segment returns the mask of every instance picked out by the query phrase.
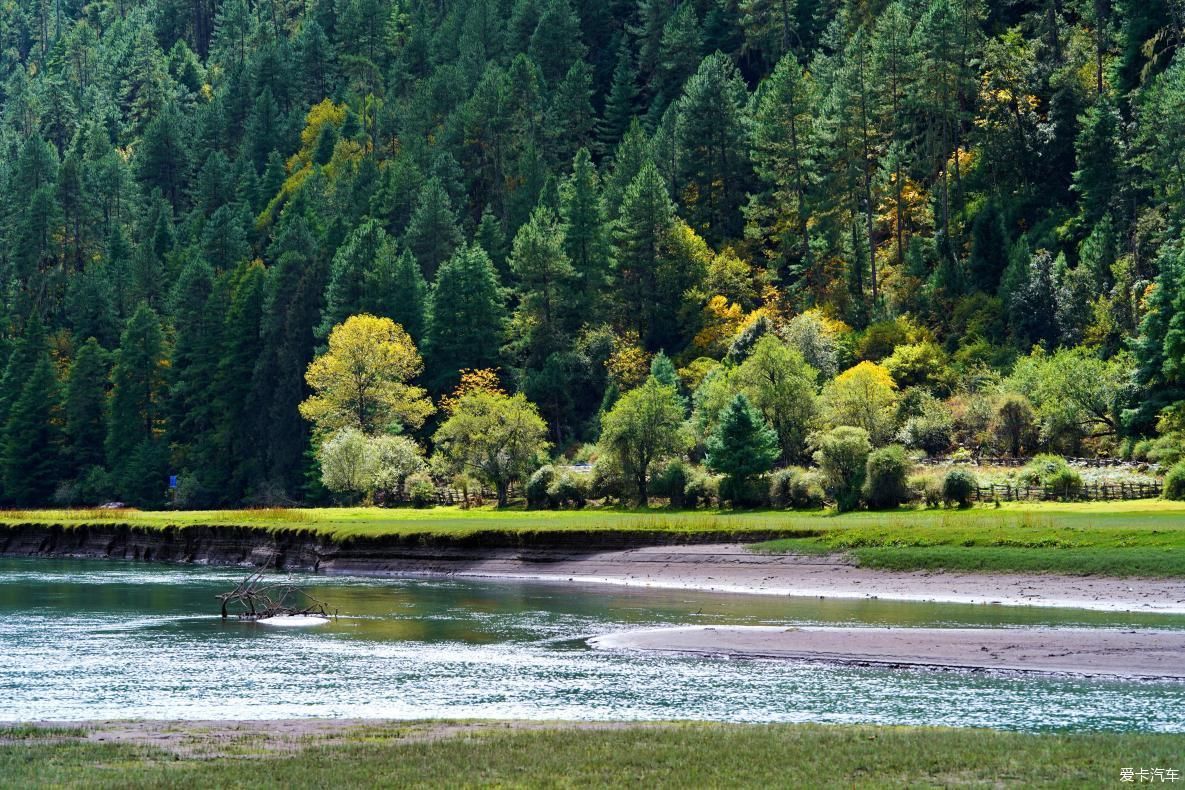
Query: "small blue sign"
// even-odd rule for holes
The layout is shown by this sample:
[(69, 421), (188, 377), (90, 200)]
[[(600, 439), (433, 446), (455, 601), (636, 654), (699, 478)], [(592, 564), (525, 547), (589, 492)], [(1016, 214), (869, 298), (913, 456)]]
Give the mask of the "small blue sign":
[(171, 489), (176, 489), (178, 486), (178, 475), (170, 475), (169, 480), (168, 487)]

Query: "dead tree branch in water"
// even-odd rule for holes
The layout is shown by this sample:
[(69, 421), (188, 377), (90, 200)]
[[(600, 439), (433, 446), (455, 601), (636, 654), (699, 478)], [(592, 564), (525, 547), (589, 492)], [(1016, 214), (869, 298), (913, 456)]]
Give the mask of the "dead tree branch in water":
[(232, 615), (245, 620), (259, 620), (280, 616), (292, 616), (337, 617), (337, 611), (330, 612), (327, 605), (304, 590), (289, 583), (264, 583), (265, 568), (251, 573), (232, 590), (215, 596), (221, 601), (221, 615), (224, 620)]

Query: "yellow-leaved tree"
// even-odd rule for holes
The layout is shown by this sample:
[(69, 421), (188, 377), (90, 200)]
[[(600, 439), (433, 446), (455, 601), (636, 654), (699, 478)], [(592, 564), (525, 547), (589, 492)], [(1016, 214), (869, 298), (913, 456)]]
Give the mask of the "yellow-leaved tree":
[(350, 317), (333, 328), (329, 336), (327, 351), (314, 359), (307, 369), (305, 377), (314, 394), (299, 405), (302, 416), (314, 423), (319, 434), (324, 436), (344, 428), (354, 428), (369, 435), (381, 432), (395, 432), (405, 426), (419, 427), (434, 410), (425, 390), (408, 383), (423, 371), (423, 362), (410, 336), (389, 318), (361, 314)]
[(874, 446), (880, 446), (890, 442), (896, 429), (896, 416), (898, 400), (897, 386), (889, 372), (880, 365), (865, 361), (843, 372), (824, 387), (821, 396), (821, 419), (826, 427), (848, 426), (861, 428), (868, 432)]

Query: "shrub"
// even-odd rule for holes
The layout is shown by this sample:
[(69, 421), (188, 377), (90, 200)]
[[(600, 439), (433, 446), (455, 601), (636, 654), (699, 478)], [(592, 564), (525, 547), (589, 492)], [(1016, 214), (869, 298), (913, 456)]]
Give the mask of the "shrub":
[(1185, 500), (1185, 462), (1177, 462), (1168, 472), (1165, 477), (1164, 483), (1163, 496), (1165, 499), (1178, 501)]
[(1062, 500), (1073, 500), (1081, 497), (1083, 486), (1083, 481), (1079, 472), (1067, 466), (1049, 475), (1044, 484), (1050, 487), (1054, 496)]
[(433, 506), (437, 500), (436, 486), (430, 476), (422, 472), (409, 476), (405, 482), (408, 499), (415, 508), (425, 508)]
[(769, 500), (772, 507), (783, 509), (817, 509), (823, 505), (824, 491), (818, 474), (798, 467), (789, 467), (775, 471), (770, 479), (769, 490)]
[(1069, 469), (1069, 465), (1063, 457), (1051, 454), (1039, 454), (1023, 467), (1018, 476), (1021, 481), (1028, 485), (1045, 485), (1050, 483), (1052, 479)]
[(943, 481), (930, 477), (918, 477), (911, 480), (911, 486), (914, 490), (914, 496), (919, 499), (928, 507), (937, 507), (943, 503)]
[(974, 475), (964, 469), (953, 469), (947, 473), (943, 481), (942, 490), (942, 499), (948, 505), (956, 505), (962, 509), (970, 505), (973, 493), (977, 490), (978, 482)]
[(911, 497), (907, 481), (907, 476), (911, 465), (902, 447), (898, 445), (891, 445), (871, 452), (867, 458), (863, 493), (865, 501), (870, 508), (891, 508), (907, 502)]
[(611, 456), (600, 456), (593, 465), (592, 474), (590, 483), (592, 498), (601, 499), (616, 499), (620, 500), (624, 497), (626, 489), (626, 482), (620, 466)]
[(835, 500), (840, 511), (849, 510), (858, 507), (863, 484), (867, 459), (872, 447), (867, 430), (846, 426), (840, 426), (818, 435), (813, 440), (817, 448), (815, 458), (826, 485), (827, 491)]
[(701, 505), (710, 506), (714, 500), (719, 500), (719, 479), (699, 469), (694, 469), (685, 487), (684, 494), (684, 506), (693, 508)]
[(661, 468), (651, 481), (651, 490), (654, 495), (668, 499), (672, 508), (680, 508), (685, 506), (685, 489), (693, 473), (690, 465), (679, 459), (671, 461)]
[(728, 502), (733, 507), (747, 508), (764, 506), (767, 502), (767, 494), (768, 486), (762, 479), (740, 478), (725, 475), (720, 478), (717, 489), (721, 503)]
[(569, 471), (564, 471), (555, 477), (548, 489), (547, 493), (549, 501), (558, 506), (570, 505), (577, 508), (583, 508), (587, 502), (591, 487), (590, 476)]
[(556, 476), (554, 467), (548, 464), (538, 468), (529, 478), (525, 488), (527, 507), (532, 509), (555, 506), (549, 497), (548, 491)]

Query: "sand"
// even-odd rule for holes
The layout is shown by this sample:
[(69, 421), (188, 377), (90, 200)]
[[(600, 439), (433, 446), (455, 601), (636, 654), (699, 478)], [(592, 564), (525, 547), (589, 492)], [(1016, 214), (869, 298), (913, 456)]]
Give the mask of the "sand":
[[(381, 569), (368, 569), (376, 575), (425, 574), (463, 577), (528, 579), (581, 584), (593, 583), (770, 595), (1016, 605), (1159, 613), (1185, 613), (1185, 580), (1030, 574), (977, 573), (923, 571), (897, 572), (856, 567), (852, 561), (840, 555), (758, 554), (739, 544), (642, 548), (586, 554), (561, 554), (524, 551), (482, 556), (419, 558), (390, 562)], [(368, 572), (355, 567), (323, 568), (330, 572)]]
[(589, 639), (589, 644), (597, 649), (630, 650), (736, 658), (762, 658), (891, 667), (1050, 673), (1123, 678), (1185, 680), (1185, 631), (1153, 631), (1106, 629), (894, 628), (852, 627), (816, 628), (760, 627), (702, 627), (698, 626), (627, 631)]

